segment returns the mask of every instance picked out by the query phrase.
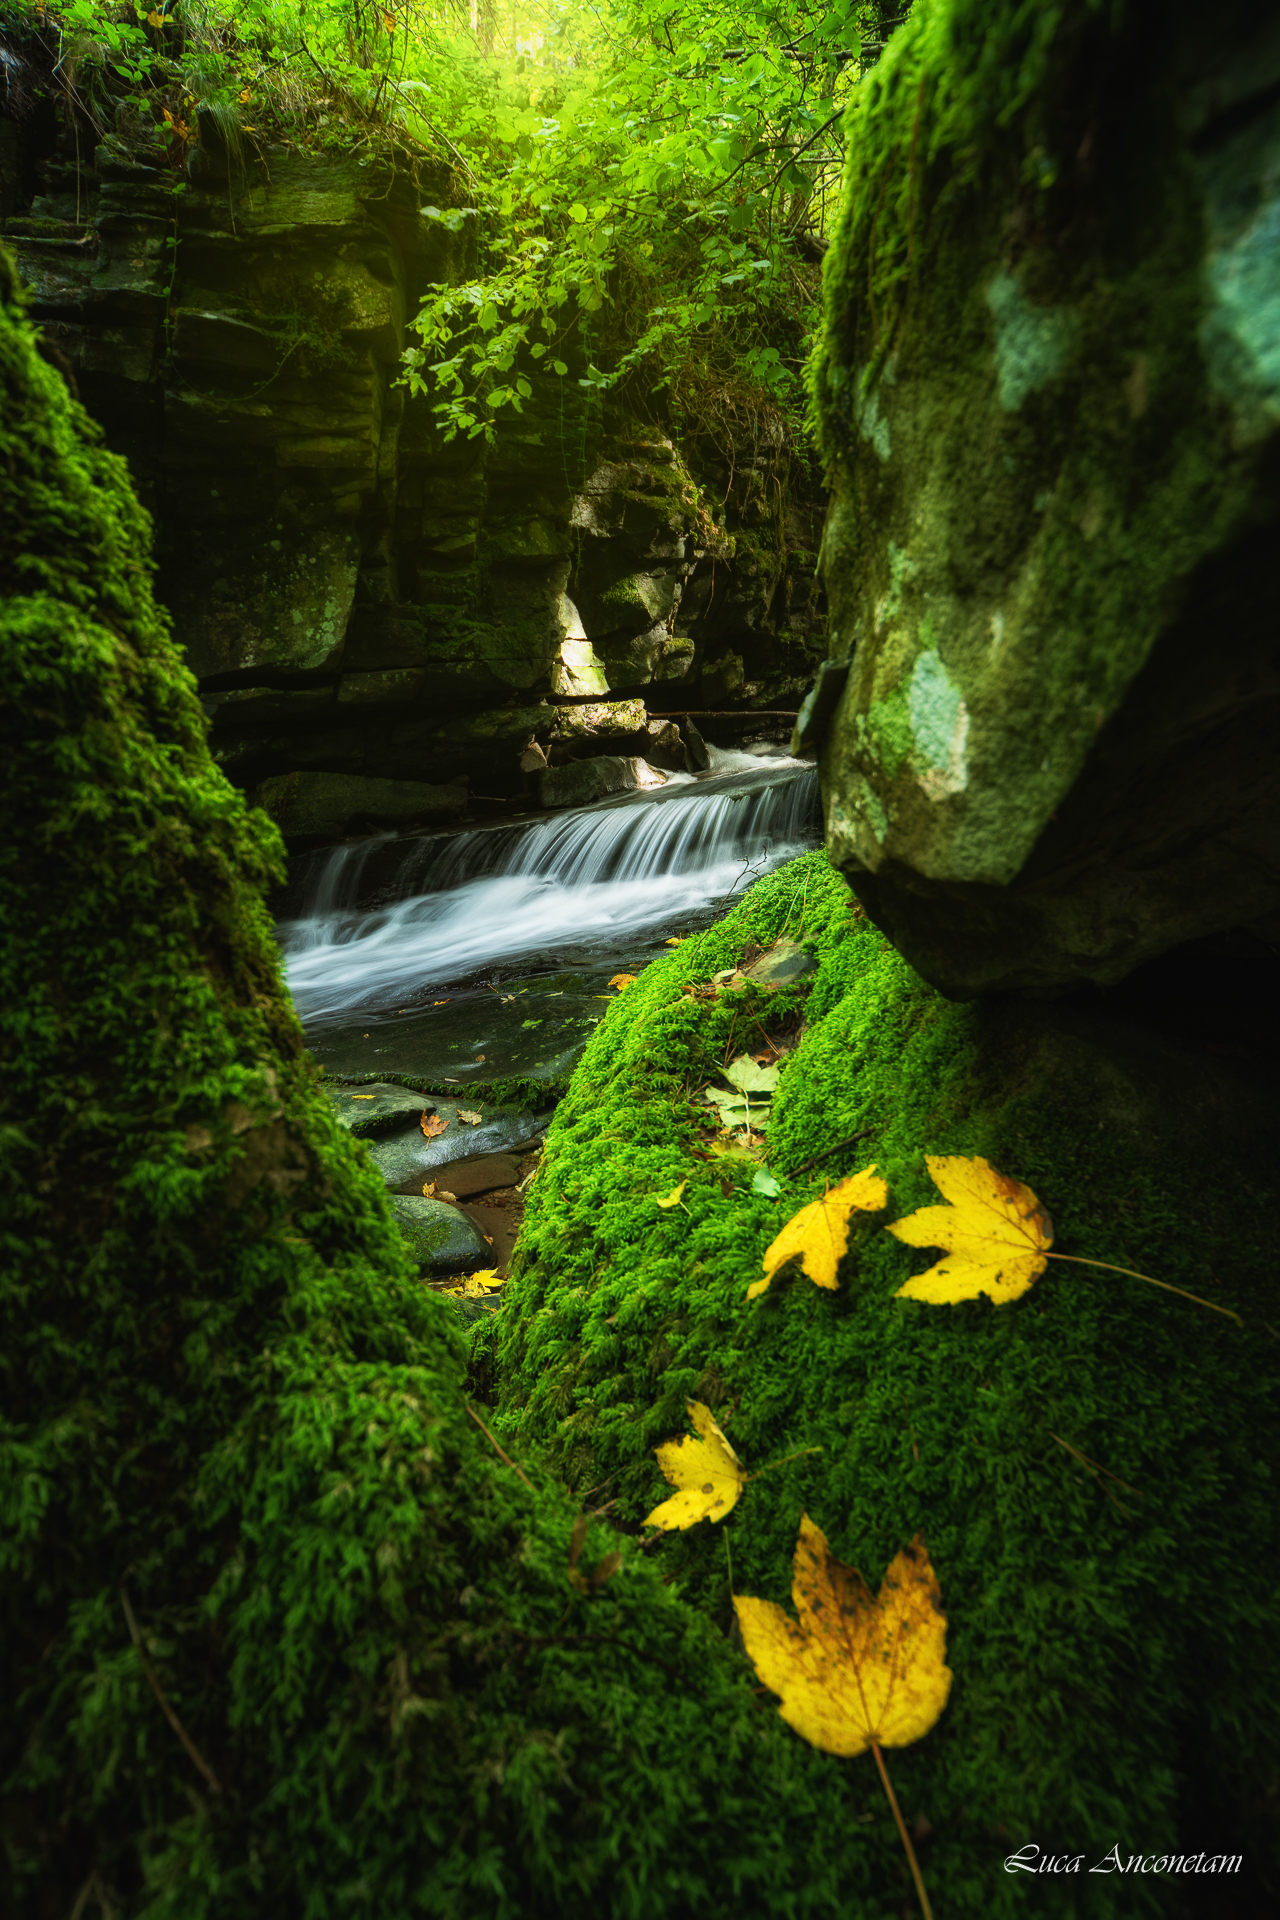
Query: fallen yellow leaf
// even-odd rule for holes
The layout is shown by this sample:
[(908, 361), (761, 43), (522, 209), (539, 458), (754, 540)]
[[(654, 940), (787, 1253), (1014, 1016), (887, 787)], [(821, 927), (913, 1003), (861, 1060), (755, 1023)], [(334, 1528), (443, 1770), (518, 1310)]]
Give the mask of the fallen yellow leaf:
[(655, 1202), (660, 1208), (671, 1209), (679, 1203), (687, 1183), (687, 1179), (682, 1181), (670, 1193), (664, 1196), (655, 1196)]
[(423, 1184), (422, 1191), (422, 1197), (433, 1197), (436, 1193), (436, 1184), (433, 1180)]
[(944, 1248), (944, 1258), (899, 1288), (898, 1295), (937, 1304), (954, 1304), (985, 1293), (997, 1304), (1008, 1303), (1022, 1295), (1045, 1268), (1053, 1237), (1052, 1222), (1029, 1187), (998, 1172), (982, 1157), (925, 1156), (933, 1181), (951, 1205), (924, 1208), (888, 1226), (887, 1231), (910, 1246)]
[(429, 1139), (443, 1134), (447, 1129), (449, 1122), (436, 1113), (429, 1113), (424, 1109), (420, 1119), (420, 1128), (423, 1134)]
[(482, 1119), (481, 1113), (464, 1110), (459, 1110), (457, 1116), (460, 1123), (473, 1126), (480, 1124)]
[(626, 973), (619, 973), (612, 977), (607, 984), (611, 987), (620, 990), (624, 990), (634, 983), (638, 976)]
[(748, 1288), (748, 1301), (764, 1292), (779, 1269), (793, 1258), (800, 1257), (804, 1272), (820, 1287), (835, 1290), (839, 1263), (847, 1249), (850, 1217), (854, 1210), (875, 1211), (887, 1204), (888, 1187), (872, 1165), (829, 1190), (823, 1197), (800, 1210), (784, 1227), (765, 1252), (763, 1276)]
[(432, 1007), (438, 1007), (450, 1004), (449, 998), (442, 999), (432, 1002)]
[(146, 15), (147, 23), (159, 29), (165, 25), (164, 16), (157, 10), (152, 10)]
[(707, 1407), (703, 1403), (688, 1402), (688, 1409), (699, 1438), (686, 1437), (653, 1449), (665, 1478), (680, 1491), (653, 1510), (643, 1522), (666, 1530), (685, 1530), (707, 1517), (717, 1522), (725, 1517), (737, 1501), (746, 1479), (740, 1461)]
[(453, 1204), (457, 1204), (457, 1196), (453, 1193), (444, 1189), (439, 1189), (435, 1197), (442, 1201)]
[(684, 942), (682, 937), (673, 937), (668, 939), (663, 943), (670, 947), (677, 947)]
[(892, 1561), (875, 1600), (859, 1572), (831, 1557), (824, 1534), (804, 1515), (794, 1554), (793, 1598), (798, 1620), (770, 1601), (735, 1595), (734, 1602), (746, 1649), (762, 1682), (781, 1697), (780, 1715), (811, 1744), (833, 1754), (852, 1756), (871, 1746), (903, 1746), (918, 1740), (936, 1723), (947, 1701), (952, 1677), (945, 1663), (946, 1618), (942, 1611), (939, 1585), (920, 1535)]

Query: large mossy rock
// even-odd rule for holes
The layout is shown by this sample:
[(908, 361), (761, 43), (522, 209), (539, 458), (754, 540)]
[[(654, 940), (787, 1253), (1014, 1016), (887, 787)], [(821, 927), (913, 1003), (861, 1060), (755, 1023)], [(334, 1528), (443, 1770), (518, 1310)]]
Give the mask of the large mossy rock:
[(1280, 34), (1272, 5), (1105, 9), (1077, 0), (1036, 7), (938, 0), (914, 13), (862, 89), (850, 119), (850, 174), (826, 265), (826, 335), (815, 369), (815, 399), (837, 480), (823, 548), (836, 656), (852, 667), (822, 755), (829, 848), (872, 915), (919, 971), (953, 996), (1112, 981), (1172, 945), (1228, 927), (1280, 925), (1280, 674), (1276, 651), (1280, 492)]
[[(757, 1706), (740, 1656), (632, 1550), (607, 1584), (583, 1592), (568, 1579), (576, 1504), (526, 1455), (523, 1482), (468, 1416), (459, 1319), (416, 1278), (375, 1169), (330, 1108), (286, 998), (263, 894), (281, 859), (279, 836), (211, 764), (197, 690), (150, 595), (149, 529), (117, 460), (34, 349), (7, 258), (0, 254), (0, 773), (6, 834), (0, 857), (0, 1044), (0, 1908), (18, 1920), (102, 1912), (124, 1920), (312, 1920), (721, 1915), (727, 1886), (751, 1913), (821, 1916), (860, 1878), (858, 1839), (843, 1819), (843, 1783)], [(598, 1523), (583, 1564), (593, 1567), (613, 1540)]]
[[(1035, 1880), (1034, 1910), (1066, 1920), (1265, 1912), (1280, 1882), (1280, 1845), (1261, 1785), (1280, 1762), (1280, 1646), (1273, 1625), (1280, 1552), (1273, 1480), (1280, 1443), (1280, 1290), (1271, 1243), (1280, 1109), (1274, 1094), (1210, 1050), (1051, 1006), (948, 1002), (893, 951), (819, 852), (762, 879), (728, 919), (652, 965), (605, 1016), (554, 1119), (488, 1361), (504, 1392), (500, 1431), (508, 1448), (542, 1445), (578, 1486), (606, 1483), (621, 1519), (639, 1522), (668, 1492), (651, 1449), (687, 1430), (687, 1401), (709, 1403), (752, 1478), (728, 1518), (664, 1539), (657, 1556), (672, 1582), (731, 1633), (731, 1592), (789, 1604), (793, 1547), (805, 1512), (875, 1588), (893, 1556), (920, 1532), (940, 1580), (954, 1686), (939, 1724), (888, 1762), (906, 1820), (917, 1832), (935, 1911), (956, 1920), (1027, 1914), (1028, 1886), (1003, 1861), (1023, 1845), (1076, 1860), (1075, 1876)], [(894, 1296), (936, 1259), (883, 1232), (884, 1224), (939, 1201), (925, 1155), (980, 1156), (1031, 1187), (1054, 1222), (1057, 1260), (1014, 1302), (933, 1307)], [(800, 1039), (783, 1066), (766, 1142), (777, 1198), (756, 1189), (753, 1163), (716, 1154), (707, 1109), (691, 1097), (761, 1032)], [(856, 1222), (832, 1292), (791, 1269), (749, 1303), (766, 1247), (797, 1210), (869, 1163), (887, 1180), (890, 1207)], [(859, 1918), (886, 1913), (902, 1862), (870, 1756), (848, 1763), (847, 1786), (870, 1894), (839, 1909)], [(1122, 1855), (1244, 1855), (1226, 1905), (1196, 1905), (1207, 1882), (1088, 1870), (1119, 1843)], [(821, 961), (812, 984), (705, 990), (746, 948), (791, 936)], [(1080, 1260), (1149, 1273), (1160, 1287)]]

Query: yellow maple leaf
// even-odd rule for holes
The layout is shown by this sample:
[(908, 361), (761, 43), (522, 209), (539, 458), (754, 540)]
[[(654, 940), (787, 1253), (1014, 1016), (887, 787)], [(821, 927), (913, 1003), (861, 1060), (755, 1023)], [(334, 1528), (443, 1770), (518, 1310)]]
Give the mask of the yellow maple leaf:
[(805, 1273), (820, 1287), (835, 1290), (838, 1265), (847, 1249), (850, 1217), (854, 1211), (875, 1211), (887, 1204), (888, 1187), (872, 1165), (842, 1182), (793, 1216), (765, 1251), (763, 1276), (748, 1288), (748, 1301), (766, 1290), (777, 1271), (790, 1260), (799, 1256)]
[(952, 1676), (945, 1663), (946, 1618), (942, 1611), (939, 1585), (920, 1535), (893, 1559), (875, 1599), (858, 1571), (831, 1557), (824, 1533), (803, 1515), (794, 1555), (792, 1592), (798, 1620), (767, 1600), (735, 1595), (734, 1602), (746, 1649), (762, 1682), (781, 1697), (780, 1715), (809, 1743), (829, 1753), (851, 1757), (871, 1747), (905, 1746), (921, 1738), (936, 1723), (947, 1701)]
[(428, 1139), (436, 1137), (442, 1134), (447, 1130), (449, 1122), (437, 1113), (424, 1110), (420, 1118), (419, 1126), (422, 1132)]
[(660, 1208), (669, 1209), (680, 1203), (683, 1192), (687, 1184), (687, 1180), (682, 1180), (669, 1194), (662, 1196), (654, 1196), (655, 1202)]
[(1029, 1187), (996, 1171), (983, 1157), (925, 1156), (931, 1178), (951, 1205), (923, 1208), (888, 1226), (887, 1231), (910, 1246), (944, 1248), (944, 1257), (926, 1272), (900, 1286), (897, 1295), (937, 1304), (953, 1304), (986, 1293), (996, 1305), (1010, 1302), (1025, 1292), (1044, 1269), (1053, 1239), (1052, 1222)]
[(607, 983), (609, 987), (614, 988), (620, 991), (624, 990), (634, 983), (638, 975), (625, 973), (617, 973)]
[(699, 1438), (686, 1437), (654, 1449), (664, 1477), (680, 1491), (647, 1514), (644, 1524), (666, 1530), (685, 1530), (705, 1518), (721, 1521), (735, 1505), (746, 1479), (741, 1462), (706, 1405), (689, 1401), (688, 1410)]
[(152, 10), (146, 14), (147, 23), (156, 28), (162, 28), (165, 24), (164, 15), (157, 10)]

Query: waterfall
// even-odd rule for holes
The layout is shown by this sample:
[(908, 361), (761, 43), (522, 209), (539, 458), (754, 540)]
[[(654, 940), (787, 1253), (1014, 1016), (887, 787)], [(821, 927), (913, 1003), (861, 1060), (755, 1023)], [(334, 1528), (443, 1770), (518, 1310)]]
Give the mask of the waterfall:
[(314, 855), (295, 889), (299, 910), (278, 927), (291, 991), (303, 1021), (313, 1025), (404, 1008), (494, 966), (533, 956), (545, 967), (559, 949), (607, 948), (697, 917), (756, 876), (815, 844), (818, 776), (810, 766), (735, 754), (736, 770), (598, 804), (561, 816), (443, 836), (384, 837)]

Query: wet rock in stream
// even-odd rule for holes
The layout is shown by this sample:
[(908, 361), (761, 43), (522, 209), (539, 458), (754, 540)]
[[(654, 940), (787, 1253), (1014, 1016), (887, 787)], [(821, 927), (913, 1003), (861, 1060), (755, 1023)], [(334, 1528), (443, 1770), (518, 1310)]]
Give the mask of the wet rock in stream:
[(391, 1204), (403, 1237), (420, 1270), (433, 1278), (475, 1271), (491, 1264), (491, 1249), (477, 1225), (458, 1208), (445, 1202), (421, 1196), (392, 1194)]
[(456, 994), (443, 1006), (374, 1016), (308, 1030), (308, 1048), (329, 1074), (339, 1077), (389, 1071), (425, 1081), (486, 1084), (515, 1078), (555, 1083), (569, 1074), (606, 1009), (611, 969), (596, 976), (569, 975), (558, 990), (550, 979), (527, 984), (504, 1000), (495, 992)]
[(418, 1186), (455, 1162), (523, 1150), (537, 1141), (550, 1116), (513, 1108), (490, 1108), (477, 1126), (455, 1121), (459, 1108), (428, 1101), (428, 1107), (435, 1103), (436, 1117), (448, 1123), (446, 1131), (429, 1139), (418, 1126), (371, 1142), (370, 1151), (388, 1189), (396, 1189), (416, 1180)]

